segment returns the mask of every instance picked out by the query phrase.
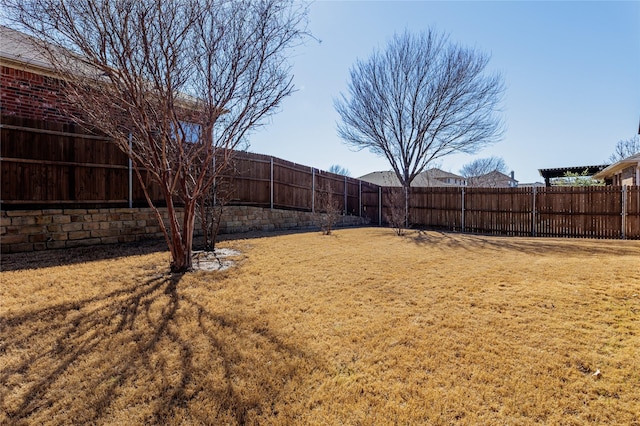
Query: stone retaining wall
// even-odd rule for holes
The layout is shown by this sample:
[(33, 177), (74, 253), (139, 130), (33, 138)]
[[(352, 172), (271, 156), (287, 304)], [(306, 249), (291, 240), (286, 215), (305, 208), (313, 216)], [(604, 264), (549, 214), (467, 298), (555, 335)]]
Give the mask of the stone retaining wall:
[[(130, 242), (148, 239), (161, 239), (163, 235), (152, 210), (148, 208), (112, 208), (108, 209), (58, 209), (2, 211), (0, 215), (0, 251), (6, 253)], [(293, 229), (316, 229), (316, 217), (313, 213), (296, 211), (269, 209), (244, 206), (232, 206), (225, 208), (219, 233), (235, 233), (259, 230), (265, 231)], [(356, 216), (341, 216), (338, 226), (357, 226), (364, 224), (364, 219)], [(196, 224), (195, 233), (199, 235), (200, 225)], [(166, 211), (161, 209), (164, 218), (168, 217)]]

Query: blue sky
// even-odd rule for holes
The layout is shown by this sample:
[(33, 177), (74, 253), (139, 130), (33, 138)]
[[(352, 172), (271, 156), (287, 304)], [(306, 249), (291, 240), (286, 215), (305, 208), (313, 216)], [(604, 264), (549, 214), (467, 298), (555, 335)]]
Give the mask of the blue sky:
[(474, 159), (494, 155), (501, 156), (520, 182), (542, 181), (537, 169), (544, 168), (604, 164), (619, 140), (633, 137), (638, 131), (640, 116), (640, 2), (544, 2), (519, 2), (345, 1), (317, 1), (310, 6), (309, 29), (321, 43), (310, 40), (292, 56), (294, 82), (298, 90), (283, 102), (281, 109), (264, 128), (251, 135), (249, 151), (270, 155), (325, 170), (336, 163), (350, 170), (352, 176), (357, 177), (373, 171), (390, 169), (387, 160), (365, 151), (353, 151), (337, 137), (336, 124), (339, 118), (333, 107), (333, 99), (346, 92), (349, 70), (357, 58), (366, 60), (375, 48), (383, 48), (392, 35), (405, 29), (416, 32), (432, 28), (449, 34), (452, 41), (482, 50), (492, 56), (487, 70), (501, 72), (506, 88), (502, 112), (507, 129), (502, 141), (474, 155), (457, 154), (438, 160), (436, 166), (456, 174), (464, 164)]

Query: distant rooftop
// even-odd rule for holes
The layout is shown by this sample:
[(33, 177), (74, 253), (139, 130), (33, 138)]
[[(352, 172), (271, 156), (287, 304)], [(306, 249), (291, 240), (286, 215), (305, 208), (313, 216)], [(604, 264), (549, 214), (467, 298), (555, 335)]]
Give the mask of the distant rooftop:
[(503, 173), (497, 170), (494, 170), (490, 172), (482, 175), (469, 178), (468, 181), (469, 186), (476, 187), (518, 187), (518, 181), (514, 177), (514, 172), (511, 172), (510, 176)]
[[(412, 187), (450, 187), (461, 186), (442, 181), (441, 179), (450, 178), (464, 179), (463, 177), (434, 168), (418, 174), (411, 184)], [(359, 177), (358, 179), (381, 186), (390, 187), (400, 187), (401, 185), (394, 171), (377, 171)]]

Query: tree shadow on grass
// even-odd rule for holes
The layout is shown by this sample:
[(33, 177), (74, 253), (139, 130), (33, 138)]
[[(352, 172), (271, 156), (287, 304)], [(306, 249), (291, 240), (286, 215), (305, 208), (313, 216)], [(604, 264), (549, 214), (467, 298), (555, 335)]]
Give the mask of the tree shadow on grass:
[(190, 424), (242, 424), (255, 422), (262, 417), (277, 418), (277, 408), (286, 397), (285, 388), (315, 367), (311, 357), (298, 348), (286, 344), (259, 319), (247, 317), (238, 313), (226, 315), (213, 312), (196, 297), (178, 291), (181, 276), (158, 275), (141, 284), (90, 299), (69, 301), (39, 310), (0, 317), (0, 424), (118, 423), (141, 424), (185, 423)]

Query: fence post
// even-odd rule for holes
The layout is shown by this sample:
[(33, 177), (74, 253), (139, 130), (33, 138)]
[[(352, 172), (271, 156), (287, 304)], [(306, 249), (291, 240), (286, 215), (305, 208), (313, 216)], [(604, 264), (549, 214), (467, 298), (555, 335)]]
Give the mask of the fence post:
[(133, 207), (133, 185), (132, 162), (132, 133), (129, 133), (129, 147), (128, 170), (128, 207), (131, 208)]
[(531, 232), (533, 237), (536, 237), (537, 230), (536, 227), (537, 222), (536, 215), (536, 200), (537, 190), (536, 186), (533, 186), (532, 197), (532, 215)]
[(358, 200), (359, 206), (359, 217), (362, 217), (362, 181), (360, 180), (358, 180), (359, 188)]
[(274, 164), (273, 157), (271, 157), (270, 160), (270, 209), (273, 210), (274, 206), (274, 177), (273, 179), (274, 173)]
[(315, 213), (315, 168), (311, 167), (312, 175), (312, 192), (311, 196), (312, 200), (311, 201), (311, 207), (312, 213)]
[(623, 184), (622, 188), (621, 213), (621, 237), (622, 239), (626, 239), (626, 230), (627, 208), (627, 186)]
[(378, 202), (379, 204), (378, 221), (379, 226), (382, 226), (382, 187), (379, 187), (378, 190), (379, 199)]
[(464, 233), (465, 231), (465, 190), (463, 186), (461, 189), (461, 199), (462, 203), (461, 216), (461, 232)]
[(409, 228), (409, 187), (405, 185), (404, 189), (405, 197), (405, 228)]
[(216, 164), (215, 149), (212, 158), (212, 172), (214, 175), (214, 177), (211, 190), (213, 194), (213, 206), (217, 206), (217, 200), (216, 179)]
[(347, 204), (348, 200), (347, 193), (347, 176), (344, 176), (344, 215), (347, 215), (348, 211)]

